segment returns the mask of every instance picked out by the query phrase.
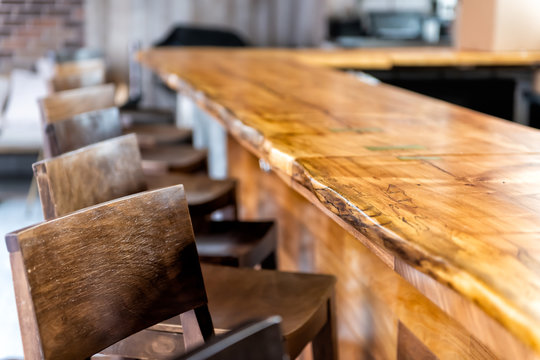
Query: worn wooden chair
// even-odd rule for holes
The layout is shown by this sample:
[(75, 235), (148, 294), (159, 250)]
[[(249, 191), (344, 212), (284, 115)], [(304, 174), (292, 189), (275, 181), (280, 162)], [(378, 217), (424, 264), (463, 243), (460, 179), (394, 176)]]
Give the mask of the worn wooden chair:
[[(227, 329), (253, 318), (263, 318), (274, 315), (281, 316), (285, 348), (291, 357), (296, 357), (311, 340), (315, 359), (336, 359), (332, 297), (335, 280), (333, 276), (233, 268), (199, 263), (183, 187), (180, 185), (130, 196), (72, 213), (7, 235), (6, 240), (11, 262), (25, 355), (29, 359), (79, 359), (88, 357), (139, 331), (180, 313), (184, 343), (188, 350), (212, 337), (215, 328)], [(162, 325), (143, 331), (162, 333)]]
[(218, 209), (235, 203), (235, 182), (231, 180), (212, 180), (203, 176), (188, 176), (175, 174), (163, 177), (157, 182), (148, 181), (148, 177), (143, 174), (136, 136), (131, 134), (102, 142), (56, 157), (35, 163), (33, 167), (45, 219), (50, 220), (80, 209), (152, 188), (183, 184), (185, 189), (191, 216), (195, 225), (198, 250), (202, 260), (225, 265), (254, 267), (259, 264), (264, 268), (275, 269), (276, 233), (272, 222), (252, 222), (236, 221), (212, 222), (206, 220), (206, 216)]
[[(115, 90), (116, 88), (114, 84), (102, 84), (97, 85), (62, 91), (54, 93), (40, 100), (40, 106), (43, 120), (47, 123), (52, 123), (71, 118), (76, 115), (92, 111), (115, 107)], [(192, 130), (184, 128), (179, 128), (171, 124), (148, 123), (144, 124), (135, 124), (131, 122), (122, 122), (123, 128), (123, 133), (136, 133), (139, 139), (139, 144), (144, 148), (149, 148), (163, 145), (187, 142), (191, 141)]]
[[(47, 122), (44, 128), (44, 152), (46, 156), (57, 156), (65, 152), (71, 151), (90, 144), (122, 135), (122, 126), (119, 114), (118, 108), (113, 107), (105, 109), (78, 114), (68, 119), (54, 122)], [(188, 145), (166, 145), (142, 150), (143, 166), (150, 171), (161, 173), (169, 171), (192, 172), (206, 169), (206, 150), (195, 149)]]
[(47, 55), (57, 64), (69, 62), (80, 61), (95, 59), (104, 59), (104, 53), (100, 49), (94, 48), (82, 47), (84, 48), (63, 48), (52, 52)]
[(280, 327), (281, 319), (276, 316), (257, 322), (251, 322), (234, 329), (222, 335), (218, 335), (196, 349), (188, 352), (175, 360), (237, 360), (241, 359), (274, 360), (287, 360), (288, 358), (284, 352)]
[(92, 58), (83, 60), (63, 62), (55, 65), (54, 74), (50, 83), (51, 91), (60, 91), (96, 85), (103, 84), (105, 80), (106, 70), (105, 60), (101, 58)]

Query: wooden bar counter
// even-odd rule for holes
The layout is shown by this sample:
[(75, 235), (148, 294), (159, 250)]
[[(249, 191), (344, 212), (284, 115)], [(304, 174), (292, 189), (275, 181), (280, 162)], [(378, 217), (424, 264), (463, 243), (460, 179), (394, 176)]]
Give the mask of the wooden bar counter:
[(399, 48), (378, 48), (314, 50), (306, 49), (297, 52), (293, 55), (300, 61), (314, 65), (336, 68), (372, 70), (388, 70), (395, 67), (477, 67), (486, 66), (490, 67), (509, 66), (513, 67), (522, 66), (538, 66), (540, 62), (540, 51), (517, 51), (497, 52), (466, 50), (460, 50), (449, 47), (403, 47)]
[(240, 178), (240, 213), (246, 217), (276, 217), (280, 227), (280, 268), (332, 273), (338, 277), (336, 296), (340, 358), (347, 359), (448, 359), (530, 359), (540, 355), (540, 132), (526, 127), (383, 84), (367, 84), (350, 75), (317, 65), (289, 51), (194, 48), (190, 49), (154, 49), (139, 54), (140, 61), (161, 76), (169, 86), (193, 100), (226, 128), (229, 134), (228, 153), (230, 175)]

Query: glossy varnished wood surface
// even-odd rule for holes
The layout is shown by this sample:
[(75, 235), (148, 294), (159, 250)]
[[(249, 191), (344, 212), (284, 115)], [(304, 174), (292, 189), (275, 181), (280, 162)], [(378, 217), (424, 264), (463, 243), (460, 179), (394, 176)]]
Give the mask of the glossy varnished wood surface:
[[(304, 188), (294, 184), (292, 188), (280, 179), (280, 172), (265, 172), (260, 169), (258, 159), (251, 154), (234, 139), (229, 136), (228, 147), (231, 175), (239, 177), (239, 197), (240, 215), (245, 218), (275, 218), (278, 224), (279, 260), (281, 269), (334, 274), (337, 278), (336, 289), (336, 303), (338, 338), (340, 359), (401, 359), (399, 352), (416, 346), (419, 341), (440, 359), (538, 359), (531, 350), (471, 302), (450, 289), (411, 267), (388, 252), (369, 241), (362, 234), (335, 216)], [(404, 327), (410, 332), (404, 338), (400, 333)], [(411, 345), (408, 340), (416, 338)]]
[[(291, 59), (306, 64), (329, 68), (371, 70), (387, 70), (397, 67), (503, 67), (526, 66), (536, 66), (540, 64), (540, 51), (513, 51), (497, 52), (466, 50), (461, 50), (450, 47), (398, 47), (396, 48), (371, 48), (349, 49), (330, 48), (326, 49), (300, 49), (296, 50), (263, 48), (247, 50), (244, 55), (259, 58), (263, 57), (267, 59)], [(216, 48), (211, 51), (223, 52), (222, 56), (227, 57), (228, 50)]]
[(540, 351), (540, 256), (536, 242), (539, 234), (540, 202), (536, 185), (540, 179), (540, 132), (385, 85), (367, 85), (348, 75), (286, 58), (277, 52), (272, 56), (266, 51), (195, 49), (188, 50), (168, 49), (144, 52), (139, 56), (142, 62), (157, 72), (174, 88), (190, 96), (225, 125), (231, 134), (256, 155), (265, 159), (289, 185), (306, 191), (336, 218), (362, 235), (361, 240), (397, 257), (445, 285), (477, 305), (522, 341)]

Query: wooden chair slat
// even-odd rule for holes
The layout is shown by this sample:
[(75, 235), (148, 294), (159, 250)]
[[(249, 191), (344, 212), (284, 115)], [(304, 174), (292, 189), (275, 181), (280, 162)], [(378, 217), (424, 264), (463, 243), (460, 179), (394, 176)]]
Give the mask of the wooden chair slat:
[(105, 109), (79, 114), (72, 117), (72, 118), (47, 124), (45, 127), (44, 140), (44, 145), (49, 156), (57, 156), (66, 152), (78, 149), (85, 146), (122, 135), (122, 127), (118, 109), (114, 107)]
[(54, 76), (51, 80), (51, 84), (52, 90), (56, 92), (101, 84), (105, 83), (106, 67), (104, 59), (88, 59), (90, 60), (71, 61), (55, 65), (55, 72)]
[(105, 84), (101, 85), (91, 86), (57, 92), (39, 100), (39, 103), (44, 123), (52, 123), (70, 118), (78, 114), (113, 107), (115, 106), (114, 100), (115, 88), (115, 84)]
[(139, 192), (147, 190), (145, 179), (141, 164), (141, 159), (137, 144), (137, 137), (132, 134), (108, 140), (71, 152), (32, 164), (37, 182), (45, 220), (50, 220), (80, 209)]

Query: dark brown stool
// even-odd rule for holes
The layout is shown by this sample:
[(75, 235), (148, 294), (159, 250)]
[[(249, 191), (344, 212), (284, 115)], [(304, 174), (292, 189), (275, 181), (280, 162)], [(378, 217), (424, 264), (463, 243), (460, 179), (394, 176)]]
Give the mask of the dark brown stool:
[[(131, 134), (94, 144), (60, 156), (38, 162), (33, 165), (45, 219), (49, 220), (60, 217), (77, 210), (128, 195), (147, 190), (148, 184), (142, 169), (136, 135)], [(260, 264), (265, 268), (275, 268), (276, 233), (272, 222), (244, 222), (240, 221), (210, 222), (197, 220), (199, 227), (196, 232), (198, 250), (202, 260), (225, 265), (251, 267)], [(205, 178), (201, 184), (198, 177), (193, 177), (185, 176), (170, 176), (168, 180), (176, 185), (183, 182), (192, 219), (202, 219), (206, 215), (225, 206), (235, 203), (235, 182), (231, 180), (213, 180)], [(163, 179), (161, 185), (170, 186)]]
[[(116, 88), (114, 84), (102, 84), (84, 87), (56, 92), (40, 100), (40, 106), (43, 120), (47, 123), (51, 123), (67, 119), (81, 113), (115, 107), (115, 92)], [(191, 141), (192, 131), (186, 128), (179, 128), (171, 124), (150, 123), (142, 124), (136, 124), (132, 122), (123, 122), (123, 133), (133, 133), (137, 134), (141, 148), (151, 148), (162, 145), (168, 145), (182, 143), (188, 143)], [(145, 116), (144, 119), (149, 119), (149, 116)], [(134, 115), (127, 118), (137, 117)]]
[[(104, 140), (119, 136), (123, 134), (118, 108), (114, 107), (75, 115), (68, 119), (45, 124), (44, 132), (45, 136), (44, 141), (45, 155), (55, 156)], [(165, 147), (159, 147), (142, 150), (143, 167), (153, 172), (165, 172), (169, 170), (183, 172), (192, 172), (206, 168), (206, 150), (195, 149), (188, 145), (169, 145)]]
[[(333, 276), (232, 268), (199, 264), (198, 257), (183, 189), (180, 185), (126, 197), (82, 210), (6, 235), (6, 242), (10, 255), (25, 355), (29, 359), (77, 359), (86, 358), (129, 336), (175, 315), (180, 314), (184, 344), (188, 350), (209, 340), (214, 334), (214, 325), (227, 329), (249, 317), (262, 318), (277, 314), (283, 318), (283, 338), (287, 352), (292, 357), (296, 357), (304, 346), (312, 341), (315, 359), (336, 359), (334, 315), (332, 297), (335, 280)], [(143, 330), (158, 336), (164, 332), (153, 330)]]

